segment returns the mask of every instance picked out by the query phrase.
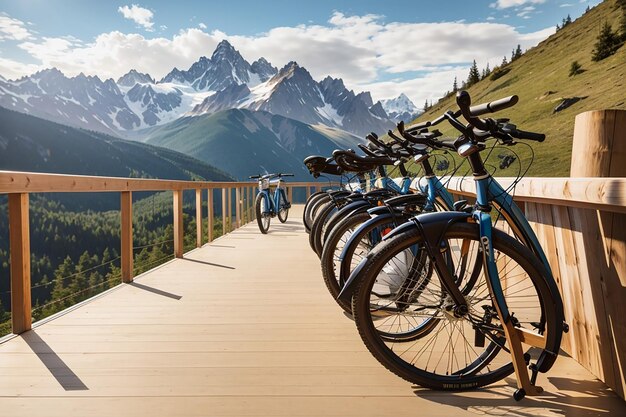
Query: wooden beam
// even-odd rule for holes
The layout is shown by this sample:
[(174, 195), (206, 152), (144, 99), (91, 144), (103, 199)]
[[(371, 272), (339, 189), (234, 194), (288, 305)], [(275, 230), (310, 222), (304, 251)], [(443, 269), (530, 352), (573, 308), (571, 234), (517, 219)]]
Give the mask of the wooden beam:
[(214, 215), (214, 210), (213, 206), (214, 202), (213, 190), (212, 189), (208, 189), (208, 208), (207, 212), (208, 220), (208, 242), (211, 242), (213, 239)]
[(196, 189), (196, 229), (196, 246), (201, 247), (203, 243), (202, 232), (202, 189)]
[(232, 205), (231, 207), (232, 201), (232, 190), (231, 188), (227, 188), (227, 197), (226, 201), (227, 215), (227, 230), (228, 232), (232, 231)]
[(235, 213), (236, 211), (236, 228), (239, 228), (241, 225), (241, 191), (239, 187), (236, 187), (235, 194), (235, 198), (236, 208)]
[(30, 249), (29, 222), (29, 195), (24, 193), (9, 194), (8, 202), (9, 212), (10, 254), (11, 296), (11, 302), (12, 332), (18, 334), (30, 330), (32, 326), (31, 304)]
[(132, 198), (132, 191), (121, 192), (120, 206), (121, 224), (121, 268), (122, 282), (129, 283), (133, 281), (133, 249)]
[(176, 258), (182, 258), (183, 256), (184, 237), (183, 218), (183, 194), (182, 190), (175, 190), (173, 193), (173, 201), (174, 219), (173, 223), (174, 229), (174, 254)]
[(222, 235), (225, 235), (227, 232), (227, 193), (226, 188), (222, 188)]
[(307, 202), (310, 197), (311, 195), (311, 188), (308, 184), (306, 187), (306, 196)]
[(293, 200), (293, 186), (288, 186), (287, 189), (287, 197), (289, 202), (291, 203)]

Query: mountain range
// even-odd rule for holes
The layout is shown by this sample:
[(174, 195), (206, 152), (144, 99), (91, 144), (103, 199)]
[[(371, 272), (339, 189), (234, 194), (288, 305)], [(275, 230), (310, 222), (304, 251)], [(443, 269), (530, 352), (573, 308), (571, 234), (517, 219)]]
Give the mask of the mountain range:
[[(60, 173), (65, 174), (185, 180), (232, 181), (234, 177), (202, 161), (179, 152), (134, 141), (124, 140), (97, 132), (83, 130), (45, 120), (28, 115), (0, 108), (0, 169), (5, 170)], [(119, 196), (114, 193), (88, 193), (68, 194), (57, 194), (55, 199), (62, 201), (68, 208), (87, 207), (91, 209), (119, 209)]]
[(183, 117), (205, 115), (236, 108), (268, 112), (312, 125), (322, 125), (344, 130), (361, 137), (372, 131), (380, 133), (392, 128), (400, 116), (415, 116), (415, 107), (405, 95), (391, 101), (374, 103), (369, 92), (356, 93), (346, 88), (342, 80), (328, 77), (317, 83), (306, 69), (292, 61), (279, 70), (262, 57), (251, 64), (226, 40), (218, 44), (210, 58), (202, 57), (185, 71), (175, 68), (160, 80), (133, 69), (116, 81), (82, 74), (74, 77), (67, 77), (54, 67), (16, 80), (7, 80), (0, 77), (0, 106), (60, 123), (123, 137), (140, 137), (143, 129), (163, 125)]

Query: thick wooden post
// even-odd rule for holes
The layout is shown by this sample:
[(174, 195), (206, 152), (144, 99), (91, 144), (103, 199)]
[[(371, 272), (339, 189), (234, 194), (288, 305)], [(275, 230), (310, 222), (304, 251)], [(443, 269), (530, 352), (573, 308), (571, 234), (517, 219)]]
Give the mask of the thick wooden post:
[(292, 202), (293, 200), (293, 187), (289, 186), (287, 188), (287, 197), (289, 202)]
[(121, 269), (122, 281), (125, 283), (129, 283), (133, 281), (133, 236), (132, 213), (132, 192), (129, 191), (125, 192), (121, 192), (120, 210), (121, 218)]
[(196, 246), (201, 247), (203, 243), (202, 234), (202, 189), (196, 189), (196, 229)]
[(222, 188), (222, 225), (223, 225), (222, 229), (222, 233), (224, 236), (227, 232), (227, 193), (226, 188)]
[[(562, 251), (575, 259), (572, 270), (561, 274), (561, 288), (564, 300), (566, 319), (570, 324), (571, 331), (563, 337), (570, 348), (569, 354), (622, 397), (626, 399), (626, 354), (626, 302), (626, 214), (570, 207), (563, 211), (559, 217), (564, 223), (571, 241), (569, 250)], [(585, 112), (576, 117), (572, 150), (571, 177), (626, 177), (626, 110), (603, 110)], [(606, 193), (619, 193), (623, 190), (605, 190)]]
[(310, 185), (307, 185), (306, 188), (306, 196), (307, 202), (310, 197), (311, 195), (311, 189)]
[(315, 186), (317, 192), (322, 191), (322, 186), (318, 184), (317, 186), (316, 184), (316, 188)]
[(240, 187), (236, 187), (236, 228), (239, 228), (241, 225), (241, 191)]
[(571, 177), (626, 177), (626, 110), (600, 110), (584, 112), (576, 116), (572, 150)]
[(213, 202), (214, 204), (213, 197), (213, 190), (214, 189), (210, 188), (207, 190), (208, 194), (208, 208), (207, 212), (208, 220), (208, 242), (211, 242), (213, 239), (214, 215)]
[(174, 225), (174, 254), (176, 258), (182, 258), (183, 256), (184, 235), (183, 220), (183, 190), (174, 190), (173, 193)]
[(31, 313), (32, 305), (31, 301), (30, 252), (29, 219), (29, 195), (25, 193), (8, 194), (9, 219), (10, 247), (11, 302), (12, 332), (17, 334), (30, 330), (32, 326), (32, 317)]

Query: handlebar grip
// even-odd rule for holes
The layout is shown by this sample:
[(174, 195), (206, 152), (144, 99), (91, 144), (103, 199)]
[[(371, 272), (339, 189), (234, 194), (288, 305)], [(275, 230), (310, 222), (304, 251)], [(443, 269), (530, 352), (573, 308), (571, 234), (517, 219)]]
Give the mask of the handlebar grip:
[(366, 137), (369, 141), (373, 143), (380, 148), (386, 148), (386, 145), (378, 139), (378, 137), (373, 133), (371, 133), (366, 136)]
[(278, 174), (282, 177), (292, 177), (295, 175), (293, 174), (288, 174), (280, 173), (282, 174)]
[(249, 179), (259, 179), (260, 177), (260, 175), (256, 175), (252, 176), (249, 176)]
[[(509, 97), (504, 98), (487, 103), (485, 103), (470, 107), (469, 112), (474, 117), (489, 113), (493, 113), (513, 106), (519, 101), (518, 95), (514, 95)], [(463, 100), (466, 100), (465, 96)], [(469, 95), (466, 96), (469, 98)]]
[(531, 132), (519, 130), (515, 130), (515, 131), (510, 133), (511, 136), (518, 139), (524, 139), (531, 140), (539, 142), (543, 142), (545, 139), (545, 134), (543, 134)]

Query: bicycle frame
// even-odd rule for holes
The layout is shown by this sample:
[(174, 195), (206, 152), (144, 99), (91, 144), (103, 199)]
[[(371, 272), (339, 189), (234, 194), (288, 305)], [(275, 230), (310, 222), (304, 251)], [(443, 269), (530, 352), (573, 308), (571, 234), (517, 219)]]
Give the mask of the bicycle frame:
[(277, 185), (276, 189), (272, 192), (270, 188), (260, 191), (263, 195), (264, 200), (266, 209), (269, 208), (268, 213), (272, 215), (277, 215), (280, 208), (281, 199), (287, 203), (287, 198), (284, 189), (279, 185)]

